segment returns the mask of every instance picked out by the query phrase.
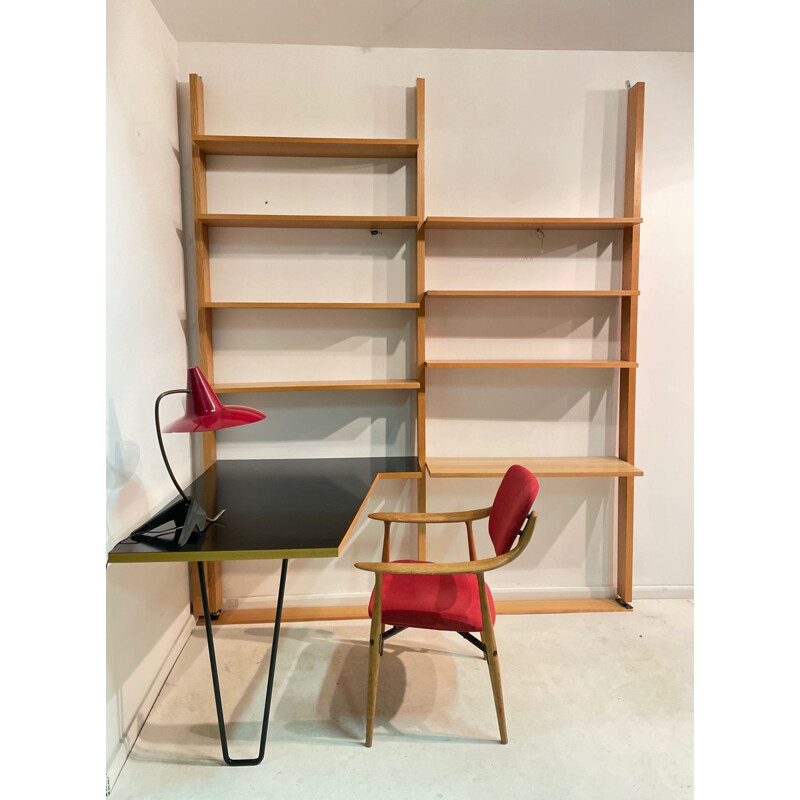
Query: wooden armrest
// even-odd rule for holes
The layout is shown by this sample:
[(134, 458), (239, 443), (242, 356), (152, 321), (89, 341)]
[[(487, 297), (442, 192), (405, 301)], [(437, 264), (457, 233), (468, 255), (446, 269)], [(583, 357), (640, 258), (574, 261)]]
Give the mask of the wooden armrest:
[(377, 573), (390, 574), (421, 575), (444, 575), (463, 574), (483, 572), (502, 566), (507, 560), (506, 555), (497, 557), (467, 562), (437, 563), (426, 563), (422, 562), (412, 563), (386, 562), (360, 562), (355, 564), (356, 568)]
[(367, 571), (383, 574), (428, 575), (446, 575), (480, 573), (496, 569), (516, 559), (526, 547), (531, 538), (537, 519), (536, 513), (532, 512), (516, 546), (508, 552), (501, 555), (489, 558), (466, 562), (432, 563), (414, 562), (410, 563), (390, 562), (357, 562), (354, 567)]
[(416, 523), (438, 523), (471, 521), (488, 517), (491, 511), (491, 507), (464, 511), (436, 513), (412, 512), (381, 512), (368, 514), (369, 518), (387, 522)]

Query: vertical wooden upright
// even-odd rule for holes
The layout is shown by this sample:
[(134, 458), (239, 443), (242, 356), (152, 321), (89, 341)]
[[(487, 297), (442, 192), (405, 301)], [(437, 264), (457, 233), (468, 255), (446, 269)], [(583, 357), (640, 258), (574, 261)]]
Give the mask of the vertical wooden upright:
[[(418, 143), (416, 166), (416, 215), (418, 219), (416, 237), (416, 301), (420, 304), (416, 314), (416, 327), (417, 379), (420, 385), (417, 395), (417, 449), (420, 468), (422, 473), (418, 481), (417, 510), (426, 511), (426, 444), (425, 323), (425, 201), (424, 184), (425, 162), (425, 80), (419, 77), (416, 82), (416, 136)], [(424, 523), (418, 526), (418, 559), (422, 560), (426, 559), (426, 531)]]
[[(644, 83), (638, 82), (628, 90), (624, 207), (624, 217), (641, 218), (641, 197), (644, 97)], [(634, 477), (620, 477), (618, 487), (618, 526), (617, 591), (620, 600), (628, 604), (632, 601)], [(635, 463), (635, 415), (636, 369), (620, 369), (619, 431), (619, 458), (631, 464)], [(640, 225), (636, 224), (623, 232), (622, 290), (639, 290), (639, 265)], [(638, 295), (621, 298), (621, 360), (636, 361), (637, 350)]]
[[(194, 141), (196, 136), (205, 132), (204, 121), (203, 81), (197, 74), (190, 74), (191, 131), (192, 139), (192, 169), (195, 230), (195, 255), (198, 329), (199, 366), (211, 384), (214, 380), (211, 309), (207, 307), (211, 299), (210, 292), (210, 274), (208, 232), (207, 226), (197, 220), (199, 215), (207, 213), (206, 158)], [(204, 469), (216, 461), (216, 447), (215, 434), (211, 432), (202, 435)]]
[[(211, 308), (207, 307), (211, 299), (208, 227), (198, 220), (198, 216), (207, 212), (206, 158), (195, 142), (196, 135), (205, 133), (204, 118), (204, 99), (202, 78), (196, 74), (190, 74), (190, 111), (192, 146), (192, 171), (195, 245), (195, 261), (199, 367), (210, 382), (214, 382)], [(222, 601), (221, 566), (219, 562), (208, 562), (206, 566), (206, 580), (208, 591), (209, 608), (214, 613), (220, 610)], [(216, 460), (216, 441), (214, 432), (202, 433), (202, 453), (203, 469), (208, 469)], [(192, 608), (194, 615), (201, 616), (202, 602), (196, 570), (190, 569)]]

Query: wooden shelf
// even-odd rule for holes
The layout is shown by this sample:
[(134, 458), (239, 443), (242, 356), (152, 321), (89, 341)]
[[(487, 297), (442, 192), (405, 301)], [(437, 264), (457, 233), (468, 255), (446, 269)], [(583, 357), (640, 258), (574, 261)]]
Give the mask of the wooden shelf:
[(247, 214), (214, 214), (202, 213), (195, 216), (196, 221), (210, 227), (278, 228), (323, 228), (346, 229), (417, 229), (419, 218), (407, 216), (338, 216), (316, 215), (269, 215)]
[(618, 230), (632, 227), (643, 222), (641, 217), (623, 218), (568, 218), (498, 217), (427, 217), (425, 221), (425, 229), (482, 230)]
[(441, 477), (502, 477), (510, 466), (517, 464), (524, 466), (538, 477), (631, 477), (643, 475), (643, 471), (631, 464), (617, 458), (611, 457), (498, 457), (494, 458), (427, 458), (427, 470), (432, 478)]
[(416, 380), (360, 380), (279, 382), (214, 384), (213, 389), (218, 394), (262, 392), (321, 391), (367, 390), (416, 390), (420, 388), (420, 383)]
[(192, 139), (201, 152), (212, 155), (354, 158), (416, 158), (420, 142), (415, 139), (367, 139), (240, 136), (197, 135)]
[(435, 360), (425, 362), (426, 367), (436, 369), (471, 368), (589, 368), (635, 368), (639, 365), (635, 362), (616, 360)]
[(440, 290), (425, 291), (425, 297), (458, 297), (491, 298), (540, 297), (627, 297), (640, 295), (640, 290), (510, 290), (506, 291)]
[(200, 308), (223, 309), (373, 309), (420, 309), (420, 303), (383, 303), (375, 302), (371, 303), (325, 302), (206, 302), (198, 304)]
[[(612, 598), (546, 598), (523, 600), (494, 600), (496, 615), (572, 613), (631, 613), (632, 608), (626, 608)], [(287, 622), (350, 620), (370, 619), (367, 605), (342, 605), (340, 606), (306, 606), (282, 609), (282, 620)], [(274, 623), (276, 615), (275, 608), (260, 608), (258, 609), (239, 609), (223, 610), (218, 617), (210, 622), (213, 626)], [(204, 621), (201, 616), (197, 621), (198, 626), (204, 626)], [(391, 473), (385, 477), (395, 477)]]

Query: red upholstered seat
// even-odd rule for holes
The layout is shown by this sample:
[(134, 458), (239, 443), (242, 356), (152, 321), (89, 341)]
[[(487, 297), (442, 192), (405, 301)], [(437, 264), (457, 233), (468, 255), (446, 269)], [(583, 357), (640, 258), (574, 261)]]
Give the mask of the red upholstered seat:
[[(383, 579), (382, 600), (382, 623), (392, 626), (421, 628), (465, 632), (475, 632), (483, 629), (477, 579), (476, 574), (438, 575), (400, 575), (386, 574)], [(492, 595), (487, 586), (487, 596), (493, 624), (496, 617)], [(373, 612), (374, 588), (369, 604), (370, 618)], [(401, 560), (393, 563), (432, 563), (410, 560)]]

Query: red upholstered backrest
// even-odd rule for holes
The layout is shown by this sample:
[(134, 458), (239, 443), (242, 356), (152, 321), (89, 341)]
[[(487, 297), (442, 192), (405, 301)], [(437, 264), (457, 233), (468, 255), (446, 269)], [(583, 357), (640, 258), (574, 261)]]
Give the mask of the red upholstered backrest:
[(517, 535), (520, 531), (539, 491), (539, 482), (531, 472), (521, 465), (513, 465), (507, 471), (496, 494), (489, 519), (489, 533), (497, 555), (509, 552)]

